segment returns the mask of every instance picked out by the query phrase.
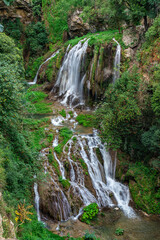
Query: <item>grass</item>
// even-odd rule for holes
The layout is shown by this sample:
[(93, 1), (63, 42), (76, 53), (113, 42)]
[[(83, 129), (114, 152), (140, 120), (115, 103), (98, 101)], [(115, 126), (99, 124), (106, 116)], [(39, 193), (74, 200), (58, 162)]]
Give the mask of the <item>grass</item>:
[(36, 120), (38, 119), (29, 118), (27, 118), (23, 120), (23, 124), (27, 126), (27, 128), (28, 126), (30, 130), (37, 129), (43, 125), (49, 124), (50, 123), (50, 119), (48, 118), (44, 118)]
[(39, 91), (33, 91), (29, 89), (28, 90), (25, 97), (28, 103), (28, 112), (34, 114), (44, 114), (51, 113), (52, 111), (51, 106), (50, 108), (51, 103), (46, 103), (45, 100), (47, 96), (48, 95), (43, 92)]
[(68, 190), (70, 186), (70, 183), (68, 179), (63, 179), (61, 175), (59, 178), (59, 182), (62, 184), (63, 188), (67, 189)]
[(66, 118), (66, 112), (63, 108), (62, 111), (59, 112), (59, 113), (62, 117)]
[(64, 145), (69, 141), (69, 138), (70, 140), (73, 134), (71, 130), (65, 127), (64, 127), (60, 129), (60, 136), (62, 140), (62, 142), (55, 147), (54, 150), (55, 152), (59, 154), (62, 153)]
[(80, 162), (82, 167), (84, 170), (88, 170), (87, 166), (83, 159), (79, 159), (79, 163)]
[(81, 114), (77, 116), (76, 121), (79, 121), (77, 122), (85, 127), (93, 127), (94, 126), (93, 119), (94, 121), (94, 116), (93, 115), (89, 115), (85, 114), (86, 115), (83, 114)]
[[(74, 46), (81, 40), (85, 39), (85, 38), (89, 39), (89, 43), (88, 41), (89, 46), (98, 45), (100, 46), (102, 44), (111, 42), (114, 37), (118, 42), (120, 42), (121, 45), (124, 49), (125, 47), (125, 46), (123, 42), (122, 41), (122, 34), (119, 34), (118, 30), (109, 30), (107, 31), (99, 32), (92, 34), (90, 33), (81, 37), (77, 37), (74, 39), (70, 40), (65, 43), (65, 46), (68, 46), (69, 44), (73, 47)], [(116, 45), (117, 44), (113, 42), (113, 44), (114, 44)]]

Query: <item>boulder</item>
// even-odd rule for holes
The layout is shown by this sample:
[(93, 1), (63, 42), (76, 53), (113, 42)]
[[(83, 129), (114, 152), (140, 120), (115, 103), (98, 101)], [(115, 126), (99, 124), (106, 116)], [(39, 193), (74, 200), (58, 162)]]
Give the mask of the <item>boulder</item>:
[(145, 31), (144, 27), (140, 25), (141, 26), (131, 27), (126, 28), (123, 32), (123, 41), (127, 47), (128, 46), (129, 48), (133, 48), (137, 47), (140, 42), (141, 38)]
[(94, 22), (93, 20), (85, 23), (81, 17), (81, 14), (84, 12), (81, 10), (76, 10), (68, 19), (69, 37), (71, 38), (80, 37), (87, 34), (89, 32), (94, 33), (98, 31), (103, 31), (107, 30), (108, 26), (104, 17), (96, 15), (94, 18)]
[(81, 17), (80, 18), (80, 14), (83, 12), (78, 10), (76, 11), (70, 16), (68, 20), (69, 34), (70, 38), (75, 38), (76, 36), (80, 37), (87, 34), (90, 30), (89, 25), (88, 23), (84, 23)]
[(127, 48), (129, 49), (125, 49), (124, 52), (126, 58), (133, 58), (134, 54), (134, 50), (131, 48)]

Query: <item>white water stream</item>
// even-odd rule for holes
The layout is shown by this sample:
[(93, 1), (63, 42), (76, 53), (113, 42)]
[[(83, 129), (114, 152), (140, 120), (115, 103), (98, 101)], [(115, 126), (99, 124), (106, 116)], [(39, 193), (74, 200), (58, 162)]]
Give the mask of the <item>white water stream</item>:
[[(37, 212), (37, 215), (38, 221), (41, 221), (40, 212), (39, 207), (39, 203), (40, 199), (38, 191), (38, 185), (35, 181), (34, 185), (34, 189), (35, 199), (35, 208)], [(36, 176), (35, 177), (36, 179)]]
[(116, 81), (120, 76), (120, 68), (121, 54), (121, 47), (119, 43), (114, 39), (113, 40), (117, 43), (116, 56), (115, 54), (114, 66), (113, 81), (113, 85)]
[(41, 68), (44, 64), (56, 56), (59, 52), (59, 50), (54, 53), (48, 58), (40, 65), (35, 77), (33, 81), (34, 82), (30, 82), (27, 84), (32, 85), (33, 85), (37, 83), (37, 79)]

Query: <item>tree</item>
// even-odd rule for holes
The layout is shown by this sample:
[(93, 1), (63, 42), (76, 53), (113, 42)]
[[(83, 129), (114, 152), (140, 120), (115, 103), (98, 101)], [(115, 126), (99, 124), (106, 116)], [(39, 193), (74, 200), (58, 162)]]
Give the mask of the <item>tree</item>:
[(128, 11), (128, 15), (131, 21), (132, 21), (135, 23), (139, 22), (143, 17), (144, 20), (144, 24), (146, 32), (148, 29), (148, 24), (147, 17), (151, 18), (155, 18), (158, 14), (160, 6), (160, 0), (124, 0), (124, 3), (129, 12)]

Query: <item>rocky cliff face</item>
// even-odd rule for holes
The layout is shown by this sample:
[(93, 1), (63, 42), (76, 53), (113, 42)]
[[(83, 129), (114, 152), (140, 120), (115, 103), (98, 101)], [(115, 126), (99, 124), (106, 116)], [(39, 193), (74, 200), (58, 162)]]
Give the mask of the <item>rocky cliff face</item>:
[(29, 2), (25, 0), (15, 0), (12, 5), (9, 6), (5, 5), (3, 1), (0, 1), (0, 18), (3, 19), (14, 19), (18, 18), (23, 24), (27, 24), (29, 23), (33, 20), (33, 16), (31, 8)]
[(106, 23), (104, 18), (98, 16), (97, 15), (95, 19), (94, 17), (94, 22), (88, 21), (90, 22), (84, 22), (81, 16), (81, 14), (84, 12), (81, 10), (77, 10), (70, 15), (68, 19), (69, 37), (71, 38), (80, 37), (87, 34), (89, 32), (94, 33), (98, 31), (103, 31), (107, 30), (108, 26)]

